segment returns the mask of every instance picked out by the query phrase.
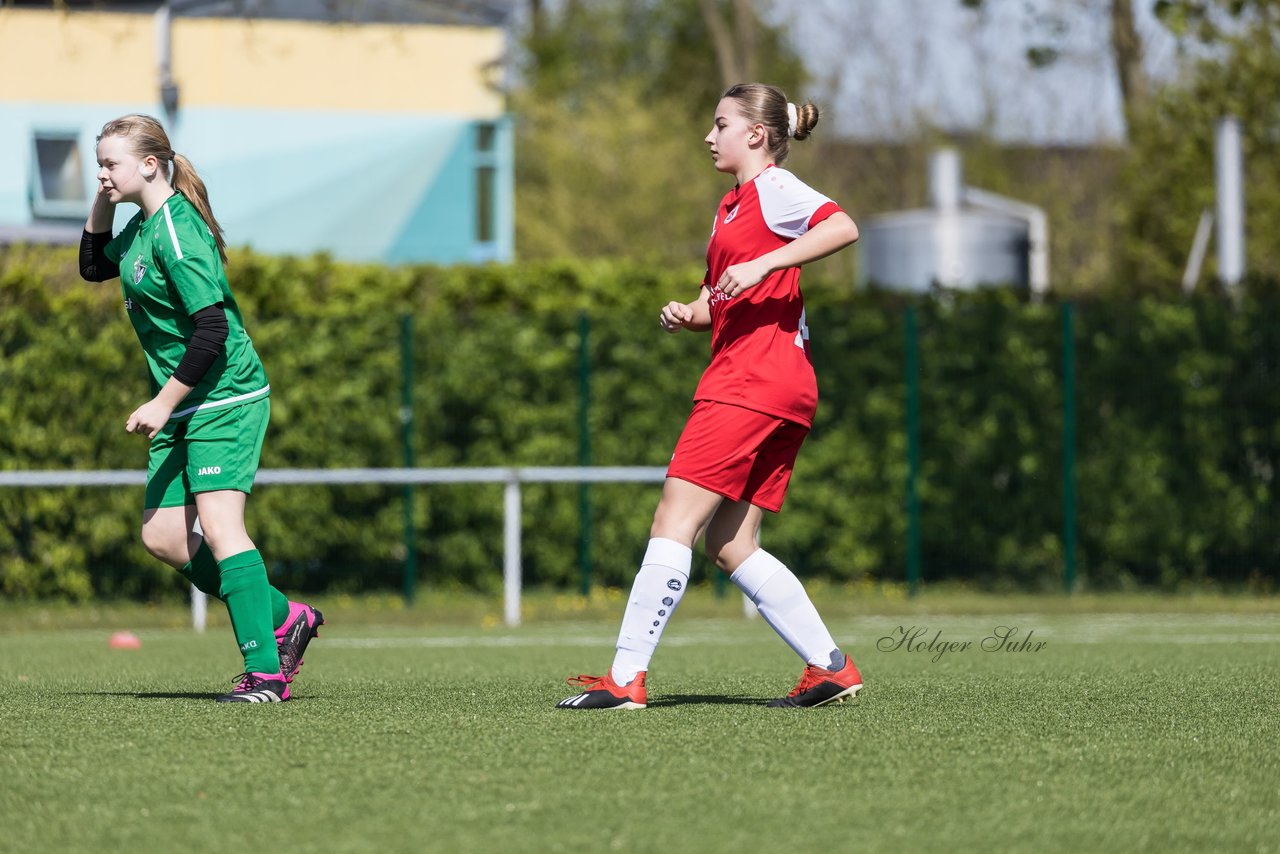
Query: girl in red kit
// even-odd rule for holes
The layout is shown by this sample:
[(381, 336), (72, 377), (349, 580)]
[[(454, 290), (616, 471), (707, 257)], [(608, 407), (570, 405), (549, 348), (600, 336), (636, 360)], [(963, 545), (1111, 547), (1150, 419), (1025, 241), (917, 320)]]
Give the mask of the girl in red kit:
[(836, 645), (796, 576), (758, 544), (763, 510), (780, 511), (797, 453), (812, 423), (818, 397), (799, 282), (801, 265), (834, 253), (858, 240), (857, 226), (839, 206), (779, 167), (789, 153), (789, 139), (807, 139), (820, 115), (813, 104), (793, 105), (778, 88), (761, 84), (737, 84), (726, 91), (716, 107), (713, 126), (705, 140), (716, 169), (737, 179), (718, 207), (707, 251), (707, 272), (695, 302), (670, 301), (661, 311), (660, 324), (667, 332), (711, 330), (711, 361), (695, 391), (693, 411), (678, 441), (651, 530), (651, 538), (626, 607), (612, 667), (605, 676), (570, 678), (582, 692), (557, 704), (560, 709), (645, 709), (645, 679), (650, 659), (687, 586), (694, 541), (705, 528), (705, 551), (757, 607), (767, 622), (807, 664), (803, 676), (789, 695), (767, 703), (776, 707), (813, 707), (854, 695), (863, 687), (856, 666)]

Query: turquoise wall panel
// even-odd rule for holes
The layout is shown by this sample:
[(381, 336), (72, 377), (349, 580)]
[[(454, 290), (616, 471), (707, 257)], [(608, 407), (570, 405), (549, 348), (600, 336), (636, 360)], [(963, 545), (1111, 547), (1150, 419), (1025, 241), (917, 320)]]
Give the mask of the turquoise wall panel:
[(388, 261), (406, 261), (423, 256), (446, 259), (451, 262), (470, 261), (473, 255), (475, 206), (473, 196), (474, 176), (471, 161), (471, 133), (459, 134), (447, 158), (451, 168), (443, 170), (416, 207), (404, 221), (388, 252)]
[[(185, 109), (176, 121), (167, 123), (174, 149), (191, 159), (208, 186), (213, 207), (231, 245), (246, 245), (270, 254), (308, 254), (321, 250), (343, 260), (451, 263), (493, 254), (492, 246), (477, 250), (474, 239), (474, 167), (471, 150), (474, 122), (469, 116), (329, 113), (314, 111), (218, 109)], [(19, 167), (0, 174), (0, 226), (8, 228), (32, 225), (28, 183), (35, 166), (30, 153), (32, 134), (38, 130), (77, 131), (82, 142), (86, 190), (92, 194), (95, 171), (93, 141), (103, 122), (130, 111), (157, 113), (158, 105), (0, 105), (0, 156)], [(500, 208), (512, 205), (513, 173), (509, 156), (503, 156), (496, 184)], [(510, 260), (510, 224), (499, 217), (499, 244), (509, 247), (500, 260)], [(136, 208), (123, 205), (115, 223), (119, 229)]]

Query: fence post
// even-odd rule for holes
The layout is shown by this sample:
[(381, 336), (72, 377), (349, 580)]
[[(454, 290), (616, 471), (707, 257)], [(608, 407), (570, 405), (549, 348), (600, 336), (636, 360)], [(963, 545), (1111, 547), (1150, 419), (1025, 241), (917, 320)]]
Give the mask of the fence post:
[[(415, 465), (413, 439), (413, 361), (412, 314), (404, 314), (401, 318), (401, 402), (400, 417), (404, 467), (412, 469)], [(403, 584), (403, 594), (406, 605), (414, 601), (417, 576), (416, 543), (414, 520), (414, 486), (406, 483), (403, 488), (403, 530), (405, 553)]]
[(1063, 423), (1063, 525), (1064, 571), (1063, 581), (1065, 592), (1069, 595), (1074, 592), (1076, 571), (1076, 505), (1075, 482), (1076, 432), (1076, 393), (1074, 312), (1072, 303), (1064, 302), (1062, 306)]
[[(591, 369), (589, 347), (590, 323), (589, 315), (584, 310), (579, 317), (579, 448), (578, 461), (580, 466), (586, 467), (591, 465), (591, 452), (589, 418), (590, 396), (590, 373)], [(579, 506), (580, 528), (579, 550), (580, 590), (582, 596), (589, 596), (592, 580), (591, 541), (591, 507), (590, 484), (583, 480), (579, 485)]]
[(906, 421), (908, 469), (906, 488), (907, 534), (907, 576), (909, 595), (916, 596), (921, 570), (921, 545), (919, 504), (917, 491), (920, 463), (919, 414), (919, 350), (915, 305), (906, 306), (905, 326)]
[(207, 623), (207, 595), (191, 584), (190, 593), (190, 599), (193, 629), (198, 633), (204, 633)]
[(504, 491), (504, 533), (503, 538), (504, 617), (505, 625), (513, 627), (520, 625), (521, 617), (521, 497), (519, 474), (513, 468), (505, 484)]

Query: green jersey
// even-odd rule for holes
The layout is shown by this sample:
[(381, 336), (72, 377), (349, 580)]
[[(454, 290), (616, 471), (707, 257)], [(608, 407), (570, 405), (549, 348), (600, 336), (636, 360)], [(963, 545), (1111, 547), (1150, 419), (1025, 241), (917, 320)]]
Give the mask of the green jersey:
[(151, 376), (153, 396), (168, 380), (182, 359), (195, 328), (191, 315), (218, 302), (223, 304), (229, 329), (224, 351), (171, 416), (171, 420), (188, 420), (195, 414), (261, 399), (270, 394), (265, 370), (245, 330), (237, 303), (232, 296), (214, 237), (194, 206), (180, 193), (176, 193), (149, 219), (141, 210), (105, 248), (105, 255), (119, 266), (126, 309), (144, 351)]

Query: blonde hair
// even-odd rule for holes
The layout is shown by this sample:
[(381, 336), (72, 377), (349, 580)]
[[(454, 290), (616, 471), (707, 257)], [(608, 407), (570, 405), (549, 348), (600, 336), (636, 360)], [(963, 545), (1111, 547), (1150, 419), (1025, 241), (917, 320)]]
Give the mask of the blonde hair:
[(140, 158), (155, 156), (170, 178), (170, 182), (174, 189), (183, 194), (192, 204), (213, 235), (221, 259), (224, 265), (227, 261), (223, 231), (213, 214), (205, 185), (188, 159), (172, 150), (168, 136), (159, 121), (152, 117), (140, 114), (131, 114), (113, 120), (105, 124), (97, 138), (98, 142), (105, 137), (119, 136), (127, 138), (131, 143), (134, 154)]
[(789, 139), (802, 140), (808, 138), (819, 119), (819, 109), (811, 103), (796, 105), (796, 122), (794, 132), (790, 130), (789, 101), (784, 92), (777, 87), (758, 83), (740, 83), (729, 87), (721, 97), (736, 100), (740, 110), (749, 123), (764, 125), (767, 136), (767, 148), (776, 163), (780, 164), (789, 156)]

